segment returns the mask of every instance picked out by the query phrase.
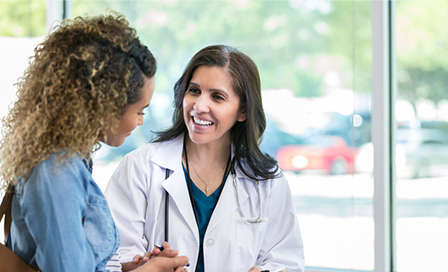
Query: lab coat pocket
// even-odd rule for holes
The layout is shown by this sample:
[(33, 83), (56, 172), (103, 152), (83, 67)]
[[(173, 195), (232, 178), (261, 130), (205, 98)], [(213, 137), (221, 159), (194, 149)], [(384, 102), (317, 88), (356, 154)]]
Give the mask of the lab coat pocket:
[(255, 264), (261, 248), (264, 237), (265, 237), (267, 225), (269, 220), (268, 218), (264, 218), (263, 222), (255, 223), (250, 223), (243, 220), (239, 215), (235, 220), (236, 224), (238, 247), (238, 254), (235, 256), (239, 259), (237, 263), (242, 267), (238, 267), (238, 271), (247, 270)]

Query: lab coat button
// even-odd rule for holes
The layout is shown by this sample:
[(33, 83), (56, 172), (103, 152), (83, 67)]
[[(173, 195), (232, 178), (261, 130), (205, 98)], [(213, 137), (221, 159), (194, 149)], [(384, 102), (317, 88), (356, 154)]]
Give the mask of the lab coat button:
[(207, 246), (212, 246), (214, 244), (214, 240), (212, 239), (208, 239), (206, 242)]

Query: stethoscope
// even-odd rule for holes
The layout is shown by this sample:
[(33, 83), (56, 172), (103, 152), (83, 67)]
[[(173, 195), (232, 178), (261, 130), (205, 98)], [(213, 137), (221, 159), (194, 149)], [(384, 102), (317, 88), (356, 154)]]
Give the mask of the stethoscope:
[[(238, 195), (238, 187), (236, 173), (234, 167), (234, 159), (231, 160), (230, 154), (225, 171), (225, 173), (230, 170), (230, 174), (233, 175), (233, 182), (235, 189), (236, 197), (238, 205), (238, 208), (242, 221), (251, 224), (255, 224), (263, 222), (265, 218), (262, 218), (262, 205), (261, 196), (259, 188), (259, 180), (255, 181), (256, 184), (259, 203), (259, 216), (255, 220), (251, 219), (247, 219), (242, 211)], [(186, 146), (184, 141), (184, 151), (186, 168), (187, 180), (187, 185), (192, 206), (196, 221), (198, 223), (198, 215), (197, 210), (196, 203), (193, 197), (192, 188), (192, 181), (190, 175), (188, 160), (188, 156)], [(167, 242), (168, 240), (168, 202), (168, 194), (166, 191), (165, 224), (165, 236)], [(200, 262), (201, 258), (203, 258), (203, 248), (204, 247), (200, 246), (195, 271), (196, 271)], [(225, 175), (224, 175), (220, 190), (218, 195), (218, 199), (219, 199), (226, 181)], [(218, 200), (214, 205), (212, 212), (215, 208), (218, 202)], [(168, 169), (166, 172), (166, 179), (168, 176)]]
[(235, 190), (236, 197), (238, 205), (238, 209), (242, 220), (247, 223), (254, 224), (260, 223), (265, 221), (265, 218), (261, 217), (263, 213), (261, 196), (259, 186), (259, 181), (257, 180), (253, 182), (256, 184), (256, 188), (258, 196), (259, 208), (259, 216), (255, 219), (248, 219), (244, 214), (241, 207), (239, 198), (238, 193), (238, 184), (236, 174), (234, 167), (234, 161), (232, 160), (230, 171), (233, 176), (233, 183)]
[[(261, 195), (259, 187), (259, 181), (257, 180), (255, 181), (258, 198), (259, 206), (259, 216), (255, 219), (247, 219), (242, 210), (238, 194), (238, 185), (237, 178), (234, 166), (234, 160), (232, 159), (230, 163), (230, 173), (233, 177), (233, 183), (235, 190), (236, 198), (238, 206), (239, 213), (243, 222), (251, 224), (257, 224), (266, 221), (265, 218), (262, 217), (263, 213)], [(165, 241), (168, 241), (169, 215), (169, 199), (168, 193), (166, 190), (165, 197)], [(200, 258), (202, 258), (203, 253), (201, 247), (198, 254), (198, 260), (195, 271), (196, 271), (199, 263)], [(195, 217), (197, 216), (194, 200), (191, 200), (194, 211)], [(187, 162), (187, 173), (189, 184), (191, 184), (189, 173), (188, 164)], [(166, 174), (165, 179), (169, 178), (169, 169), (166, 169)], [(186, 150), (184, 144), (184, 151), (187, 155)], [(220, 193), (222, 192), (222, 188), (224, 185), (223, 183), (222, 185)], [(188, 158), (186, 154), (186, 160), (188, 163)], [(190, 194), (190, 198), (192, 198), (191, 191)]]

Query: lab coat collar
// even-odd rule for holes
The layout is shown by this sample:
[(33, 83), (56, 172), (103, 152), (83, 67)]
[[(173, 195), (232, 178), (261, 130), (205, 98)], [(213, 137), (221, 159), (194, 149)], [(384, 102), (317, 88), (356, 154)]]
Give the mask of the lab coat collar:
[(161, 142), (159, 147), (160, 151), (156, 152), (152, 158), (152, 161), (163, 168), (173, 170), (178, 169), (182, 170), (181, 166), (183, 147), (183, 134), (175, 139), (169, 141)]
[[(181, 162), (183, 149), (183, 142), (184, 134), (174, 139), (161, 143), (158, 151), (153, 158), (153, 162), (164, 168), (172, 170), (170, 177), (161, 184), (172, 198), (199, 242), (199, 235), (197, 225), (190, 201), (188, 189), (186, 184)], [(213, 228), (238, 209), (238, 203), (236, 197), (233, 176), (231, 172), (228, 176), (222, 192), (208, 226), (208, 231), (212, 230)], [(238, 191), (238, 195), (241, 205), (247, 200), (249, 195), (244, 186), (240, 186), (242, 182), (250, 182), (235, 163), (235, 173), (239, 184)], [(234, 148), (232, 145), (231, 155), (232, 161), (234, 156)]]

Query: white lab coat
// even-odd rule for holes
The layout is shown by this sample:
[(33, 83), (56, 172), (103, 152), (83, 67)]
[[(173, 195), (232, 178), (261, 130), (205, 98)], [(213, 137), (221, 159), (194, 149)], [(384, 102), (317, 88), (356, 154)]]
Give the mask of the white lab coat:
[[(195, 271), (199, 248), (199, 233), (192, 208), (181, 162), (183, 146), (183, 136), (170, 141), (148, 144), (128, 154), (121, 162), (110, 180), (105, 193), (112, 214), (121, 236), (120, 254), (122, 262), (129, 262), (137, 254), (142, 254), (153, 249), (155, 244), (160, 244), (164, 241), (165, 209), (165, 191), (169, 192), (169, 241), (171, 248), (179, 250), (179, 255), (187, 255), (190, 259), (188, 271)], [(230, 173), (226, 182), (210, 221), (204, 237), (204, 259), (205, 271), (248, 271), (252, 266), (257, 265), (266, 270), (279, 271), (286, 269), (290, 271), (304, 271), (304, 257), (302, 239), (290, 190), (285, 177), (260, 183), (264, 222), (256, 224), (247, 223), (242, 220), (239, 212), (232, 175)], [(242, 211), (247, 218), (257, 218), (259, 214), (259, 202), (255, 183), (241, 172), (235, 164), (235, 169), (238, 182), (238, 193)], [(165, 180), (167, 167), (170, 171), (170, 177)]]

